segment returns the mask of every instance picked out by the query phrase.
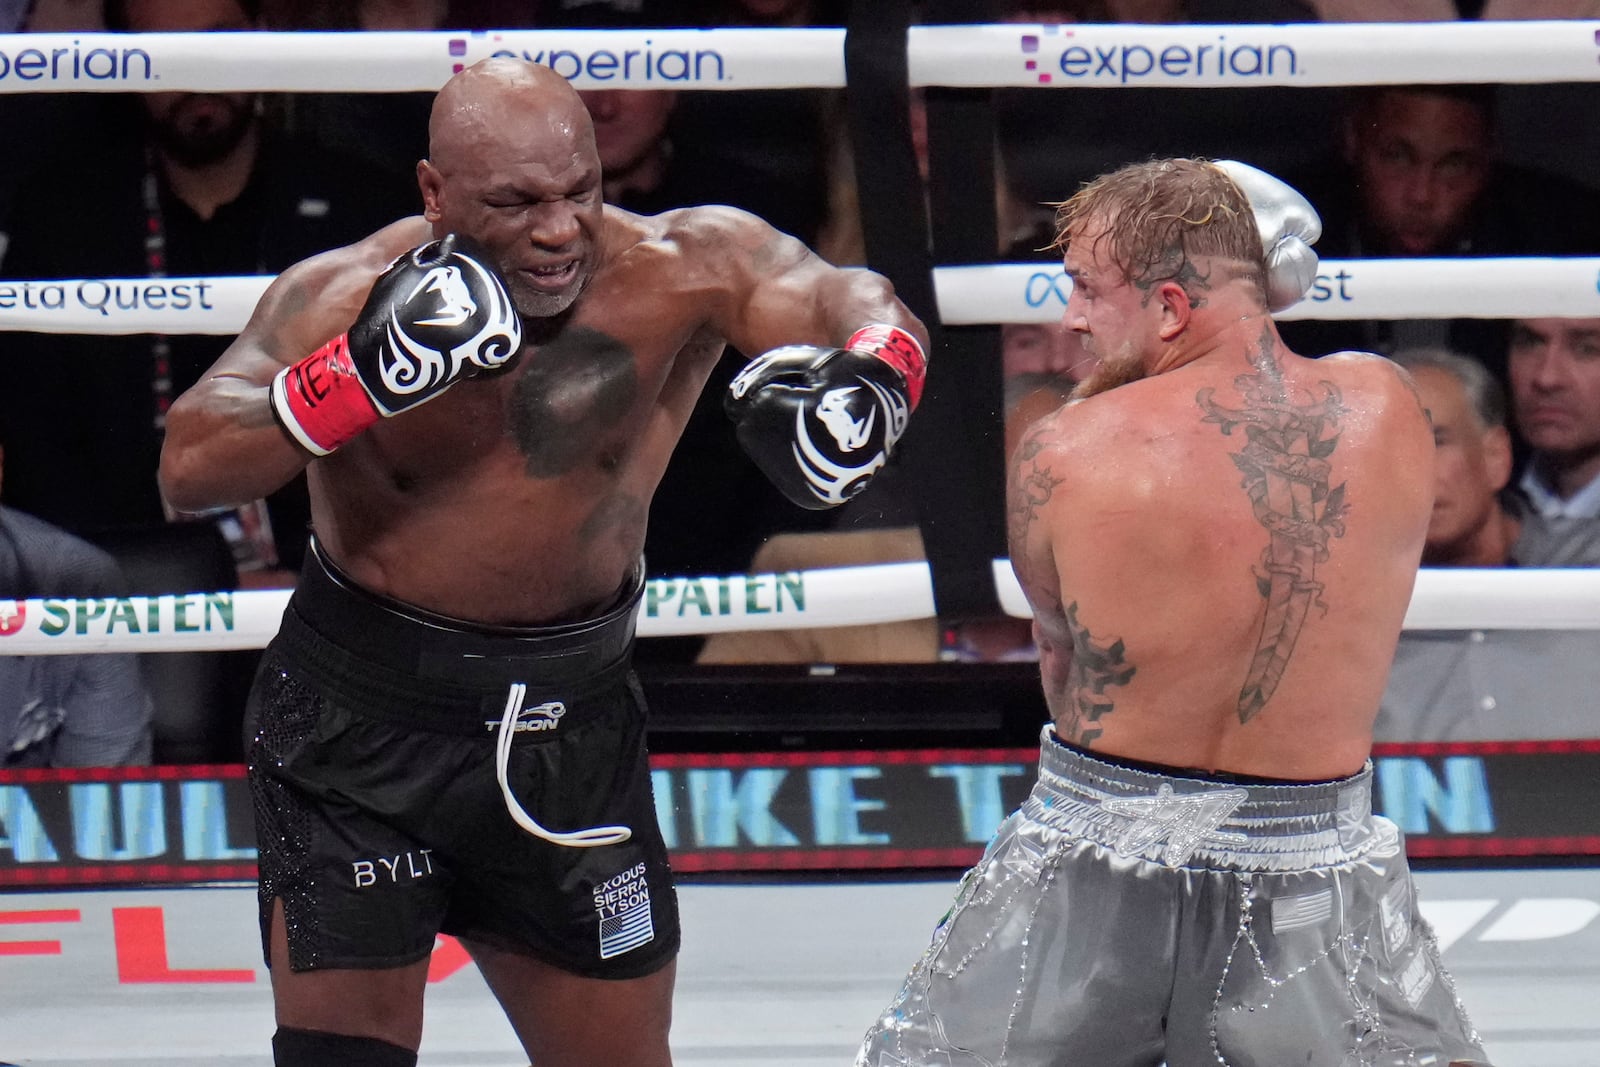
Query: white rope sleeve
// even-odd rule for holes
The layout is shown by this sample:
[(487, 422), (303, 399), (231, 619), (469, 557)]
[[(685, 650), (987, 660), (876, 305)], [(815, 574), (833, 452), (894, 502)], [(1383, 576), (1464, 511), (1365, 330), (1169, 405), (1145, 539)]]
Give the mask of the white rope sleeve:
[(1380, 24), (1324, 23), (1281, 25), (1121, 25), (1111, 24), (943, 26), (912, 27), (909, 32), (909, 82), (918, 86), (1091, 88), (1160, 87), (1182, 88), (1450, 83), (1535, 83), (1600, 80), (1596, 56), (1596, 21), (1526, 21)]
[[(1320, 263), (1316, 282), (1307, 297), (1274, 317), (1281, 319), (1341, 319), (1600, 317), (1600, 257), (1505, 257), (1497, 258), (1325, 260)], [(1060, 321), (1072, 285), (1058, 264), (1032, 263), (936, 267), (934, 278), (936, 298), (942, 322), (953, 325)]]
[[(936, 618), (930, 575), (925, 562), (764, 574), (653, 579), (647, 583), (638, 632), (643, 637), (861, 625)], [(20, 601), (0, 599), (0, 652), (17, 655), (257, 649), (264, 647), (276, 633), (290, 595), (287, 590), (244, 591), (119, 598), (49, 598)], [(1600, 569), (1443, 569), (1422, 571), (1405, 622), (1407, 629), (1600, 629)], [(1003, 609), (1011, 616), (1029, 618), (1030, 610), (1007, 560), (993, 562), (993, 576)]]
[[(1323, 260), (1309, 296), (1276, 316), (1281, 319), (1346, 319), (1600, 317), (1600, 257), (1506, 257), (1496, 258)], [(105, 335), (153, 332), (232, 335), (244, 326), (271, 277), (246, 276), (28, 281), (0, 280), (0, 331)], [(935, 267), (934, 281), (941, 322), (957, 325), (1059, 321), (1072, 285), (1059, 266), (1044, 262)]]
[[(521, 30), (490, 32), (55, 34), (0, 34), (0, 92), (299, 91), (421, 91), (437, 89), (454, 71), (490, 55), (507, 54), (542, 62), (584, 88), (748, 89), (845, 86), (843, 29), (830, 28), (719, 30)], [(907, 39), (911, 84), (979, 87), (1312, 86), (1407, 83), (1588, 81), (1598, 78), (1593, 22), (1524, 20), (1505, 22), (1255, 25), (976, 25), (911, 27)]]
[(437, 90), (456, 70), (493, 55), (519, 56), (550, 67), (580, 88), (763, 89), (804, 87), (835, 88), (845, 85), (844, 30), (830, 28), (732, 29), (548, 30), (481, 32), (269, 32), (20, 34), (0, 35), (0, 92), (301, 91), (382, 92)]

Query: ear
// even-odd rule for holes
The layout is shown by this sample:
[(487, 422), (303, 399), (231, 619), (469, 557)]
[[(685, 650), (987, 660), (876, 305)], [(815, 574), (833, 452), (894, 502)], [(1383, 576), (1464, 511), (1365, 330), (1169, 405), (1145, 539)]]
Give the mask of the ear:
[(417, 165), (417, 178), (424, 205), (424, 216), (430, 222), (438, 222), (442, 215), (441, 200), (443, 183), (442, 176), (428, 159), (421, 159)]
[(1510, 433), (1505, 426), (1494, 426), (1485, 431), (1482, 443), (1485, 467), (1485, 473), (1489, 486), (1493, 491), (1498, 492), (1509, 483), (1513, 465), (1513, 452)]
[(1193, 308), (1187, 293), (1176, 281), (1169, 280), (1161, 283), (1156, 294), (1160, 317), (1159, 332), (1162, 341), (1170, 342), (1184, 331), (1189, 323)]

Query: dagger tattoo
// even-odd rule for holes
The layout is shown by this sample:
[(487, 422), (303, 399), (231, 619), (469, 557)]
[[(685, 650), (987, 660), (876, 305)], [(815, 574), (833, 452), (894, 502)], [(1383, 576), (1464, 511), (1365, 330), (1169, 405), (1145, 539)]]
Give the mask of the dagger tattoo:
[(1217, 404), (1209, 387), (1195, 395), (1207, 422), (1219, 424), (1223, 434), (1231, 436), (1235, 427), (1244, 427), (1245, 447), (1232, 455), (1257, 520), (1271, 535), (1255, 573), (1258, 590), (1266, 603), (1259, 638), (1237, 705), (1240, 723), (1247, 723), (1262, 710), (1281, 680), (1311, 606), (1328, 607), (1319, 597), (1324, 586), (1314, 578), (1316, 565), (1329, 559), (1329, 539), (1343, 536), (1347, 507), (1344, 483), (1330, 489), (1331, 465), (1327, 460), (1338, 444), (1338, 419), (1346, 412), (1339, 389), (1327, 380), (1319, 383), (1323, 395), (1305, 404), (1290, 399), (1269, 336), (1249, 359), (1256, 372), (1235, 377), (1234, 383), (1245, 403), (1238, 409)]

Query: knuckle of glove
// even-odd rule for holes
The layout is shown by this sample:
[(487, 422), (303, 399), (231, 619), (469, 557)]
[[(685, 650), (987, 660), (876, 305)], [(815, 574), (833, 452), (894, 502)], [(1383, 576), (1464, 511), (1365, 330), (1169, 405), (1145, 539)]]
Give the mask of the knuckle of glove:
[(1311, 247), (1322, 234), (1321, 218), (1308, 200), (1288, 184), (1260, 169), (1237, 161), (1221, 160), (1213, 164), (1228, 175), (1249, 202), (1263, 243), (1268, 271), (1267, 300), (1272, 311), (1281, 311), (1302, 299), (1315, 280), (1319, 258)]
[(738, 424), (737, 435), (748, 454), (792, 503), (814, 511), (838, 506), (861, 491), (876, 472), (883, 467), (906, 426), (909, 410), (899, 372), (875, 357), (847, 350), (801, 346), (775, 350), (757, 358), (729, 388), (729, 411)]
[(378, 279), (350, 334), (350, 347), (360, 377), (381, 407), (392, 413), (425, 401), (459, 379), (505, 368), (522, 347), (522, 323), (503, 280), (487, 255), (470, 241), (453, 235), (421, 246), (398, 260)]

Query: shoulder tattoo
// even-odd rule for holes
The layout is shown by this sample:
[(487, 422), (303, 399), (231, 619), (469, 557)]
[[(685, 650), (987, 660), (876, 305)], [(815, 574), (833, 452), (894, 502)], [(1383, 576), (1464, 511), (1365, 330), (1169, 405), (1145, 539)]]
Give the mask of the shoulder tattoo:
[(1232, 456), (1257, 521), (1269, 533), (1269, 541), (1253, 574), (1265, 606), (1260, 636), (1237, 704), (1240, 723), (1249, 722), (1270, 700), (1287, 667), (1311, 606), (1327, 611), (1315, 573), (1317, 565), (1328, 560), (1330, 539), (1343, 537), (1347, 503), (1344, 483), (1330, 488), (1332, 469), (1328, 459), (1338, 445), (1339, 419), (1345, 412), (1340, 391), (1332, 382), (1320, 381), (1321, 397), (1302, 400), (1289, 395), (1270, 335), (1264, 333), (1250, 360), (1254, 372), (1238, 376), (1233, 382), (1243, 402), (1236, 408), (1217, 404), (1209, 387), (1195, 396), (1207, 423), (1217, 423), (1225, 436), (1242, 426), (1245, 446)]
[(1045, 423), (1041, 422), (1030, 428), (1019, 445), (1013, 465), (1007, 496), (1007, 530), (1010, 553), (1014, 566), (1029, 574), (1029, 535), (1043, 508), (1051, 502), (1056, 488), (1065, 480), (1053, 472), (1047, 447), (1050, 435)]

